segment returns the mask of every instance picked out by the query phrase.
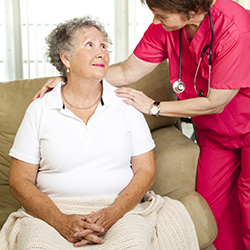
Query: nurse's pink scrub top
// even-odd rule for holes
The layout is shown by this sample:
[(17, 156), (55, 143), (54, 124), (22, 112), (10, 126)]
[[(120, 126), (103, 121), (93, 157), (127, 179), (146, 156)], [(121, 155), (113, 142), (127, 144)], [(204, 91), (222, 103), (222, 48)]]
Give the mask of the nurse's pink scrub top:
[[(191, 118), (197, 126), (199, 144), (206, 146), (234, 148), (242, 147), (244, 145), (250, 145), (250, 24), (250, 13), (240, 6), (232, 1), (226, 0), (217, 0), (211, 9), (211, 13), (214, 29), (214, 41), (212, 47), (212, 59), (211, 88), (218, 89), (240, 89), (238, 93), (220, 114), (206, 115)], [(170, 32), (164, 30), (161, 24), (156, 25), (151, 24), (140, 42), (135, 49), (134, 54), (141, 60), (154, 63), (158, 63), (168, 58), (171, 85), (178, 79), (179, 61), (179, 30)], [(203, 48), (210, 43), (211, 35), (209, 16), (207, 15), (198, 30), (190, 44), (186, 37), (183, 28), (182, 35), (182, 62), (181, 79), (185, 84), (186, 90), (182, 93), (177, 95), (180, 100), (192, 98), (199, 98), (194, 89), (194, 77)], [(198, 91), (202, 89), (206, 97), (208, 86), (208, 56), (205, 54), (198, 73), (196, 86)]]

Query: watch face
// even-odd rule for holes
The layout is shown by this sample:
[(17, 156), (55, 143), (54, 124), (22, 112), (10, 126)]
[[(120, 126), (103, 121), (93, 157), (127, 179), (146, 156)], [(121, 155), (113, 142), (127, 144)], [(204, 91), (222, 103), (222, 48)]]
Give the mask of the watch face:
[(157, 114), (159, 110), (157, 106), (153, 105), (155, 106), (152, 106), (151, 111), (152, 114)]

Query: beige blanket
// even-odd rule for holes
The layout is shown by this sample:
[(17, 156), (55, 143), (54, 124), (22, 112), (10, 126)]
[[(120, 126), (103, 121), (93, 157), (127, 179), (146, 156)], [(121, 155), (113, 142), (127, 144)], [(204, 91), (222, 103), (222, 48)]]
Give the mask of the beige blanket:
[[(129, 212), (121, 219), (108, 231), (104, 237), (104, 244), (100, 245), (87, 245), (79, 248), (89, 250), (123, 250), (127, 249), (134, 250), (188, 250), (194, 250), (199, 249), (195, 229), (192, 221), (185, 207), (178, 201), (156, 195), (152, 192), (147, 193), (147, 201), (139, 204), (136, 208)], [(46, 223), (27, 214), (22, 208), (11, 214), (0, 232), (0, 250), (26, 250), (33, 249), (56, 250), (65, 250), (76, 249), (73, 245), (65, 239), (53, 228)], [(110, 205), (114, 201), (115, 197), (80, 199), (72, 198), (57, 198), (53, 200), (58, 207), (65, 213), (87, 214)]]

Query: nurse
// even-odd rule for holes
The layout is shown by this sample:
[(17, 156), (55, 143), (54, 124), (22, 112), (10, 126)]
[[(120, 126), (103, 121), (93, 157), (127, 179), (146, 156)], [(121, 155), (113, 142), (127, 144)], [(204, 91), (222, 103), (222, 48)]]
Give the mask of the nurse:
[[(218, 236), (214, 243), (217, 250), (235, 250), (250, 249), (250, 107), (250, 70), (249, 66), (250, 50), (250, 13), (236, 3), (230, 0), (181, 0), (177, 1), (163, 0), (141, 0), (154, 13), (154, 20), (135, 49), (133, 54), (120, 66), (110, 67), (106, 80), (116, 86), (128, 85), (140, 79), (154, 70), (161, 61), (168, 59), (169, 63), (170, 79), (179, 100), (170, 102), (151, 99), (141, 92), (130, 88), (123, 87), (116, 91), (117, 96), (127, 98), (123, 101), (146, 114), (157, 116), (191, 117), (197, 128), (198, 140), (201, 150), (198, 164), (197, 191), (206, 199), (214, 214), (218, 225)], [(52, 82), (48, 82), (36, 96), (43, 96), (44, 92), (55, 86), (58, 80)]]

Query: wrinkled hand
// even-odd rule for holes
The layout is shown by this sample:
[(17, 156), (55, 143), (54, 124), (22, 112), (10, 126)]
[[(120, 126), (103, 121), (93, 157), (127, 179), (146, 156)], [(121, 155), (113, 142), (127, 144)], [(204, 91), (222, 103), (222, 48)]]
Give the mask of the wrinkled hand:
[(42, 89), (39, 90), (33, 98), (33, 100), (38, 99), (36, 98), (41, 98), (45, 95), (44, 94), (52, 90), (59, 82), (64, 81), (65, 81), (65, 79), (61, 77), (55, 77), (57, 78), (49, 79), (46, 83), (42, 88)]
[[(97, 235), (101, 236), (105, 234), (123, 215), (119, 214), (115, 209), (113, 209), (111, 205), (110, 207), (104, 208), (95, 213), (91, 213), (87, 218), (86, 221), (90, 223), (91, 224), (95, 224), (101, 226), (104, 230), (104, 231), (97, 234)], [(84, 232), (79, 232), (78, 231), (77, 236), (82, 237), (84, 237), (84, 233), (86, 232), (82, 231)]]
[(131, 88), (123, 87), (116, 90), (115, 91), (116, 95), (119, 97), (124, 98), (128, 98), (123, 100), (125, 103), (130, 105), (134, 107), (141, 112), (146, 114), (150, 114), (149, 113), (150, 108), (154, 101), (154, 100), (145, 95), (142, 91), (139, 91)]
[(123, 217), (124, 214), (120, 211), (111, 206), (109, 207), (107, 207), (100, 210), (95, 213), (90, 214), (88, 217), (87, 221), (92, 222), (96, 224), (102, 226), (100, 227), (104, 228), (104, 232), (99, 235), (103, 235), (122, 217)]
[[(90, 221), (89, 223), (87, 220), (88, 216), (93, 216), (94, 212), (93, 211), (91, 214), (87, 216), (85, 215), (69, 215), (63, 214), (60, 220), (60, 224), (55, 227), (59, 233), (71, 243), (75, 243), (74, 246), (77, 247), (82, 246), (88, 244), (101, 244), (103, 243), (103, 239), (99, 237), (98, 236), (98, 235), (103, 233), (104, 232), (104, 228)], [(79, 232), (81, 232), (80, 236)]]

